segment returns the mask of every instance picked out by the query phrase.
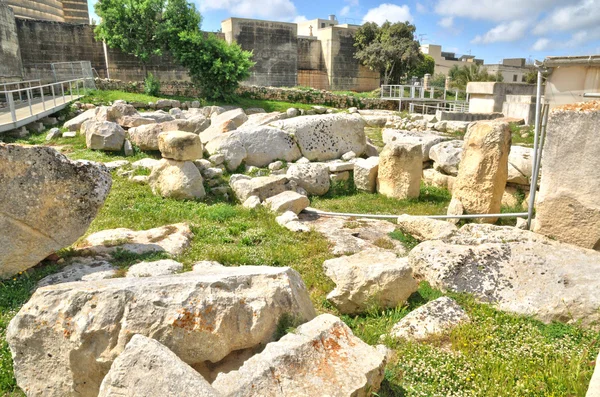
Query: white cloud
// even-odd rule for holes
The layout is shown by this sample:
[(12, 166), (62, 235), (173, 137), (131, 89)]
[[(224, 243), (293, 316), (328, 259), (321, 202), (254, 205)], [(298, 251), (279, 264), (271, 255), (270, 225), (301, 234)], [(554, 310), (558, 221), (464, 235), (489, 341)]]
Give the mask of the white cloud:
[(547, 10), (557, 4), (564, 2), (566, 0), (438, 0), (435, 10), (438, 14), (446, 16), (465, 17), (479, 20), (506, 21), (516, 19), (523, 19), (535, 15), (541, 11)]
[(454, 17), (444, 17), (446, 18), (442, 18), (438, 23), (439, 26), (446, 28), (452, 28), (454, 23)]
[(539, 38), (534, 44), (531, 49), (534, 51), (543, 51), (547, 50), (550, 46), (551, 42), (552, 41), (546, 38)]
[(222, 0), (218, 1), (208, 0), (203, 0), (199, 5), (200, 12), (216, 10), (226, 10), (231, 17), (239, 17), (252, 18), (269, 19), (279, 21), (293, 21), (297, 16), (297, 8), (291, 0)]
[(399, 6), (394, 4), (384, 3), (375, 8), (369, 9), (363, 19), (363, 23), (368, 22), (375, 22), (380, 25), (387, 21), (394, 22), (405, 22), (407, 21), (412, 22), (413, 18), (410, 11), (410, 8), (406, 5)]
[(302, 15), (300, 16), (298, 16), (293, 19), (293, 22), (296, 23), (304, 22), (308, 20), (306, 16)]
[(419, 13), (427, 13), (428, 11), (427, 7), (419, 2), (417, 2), (416, 5), (416, 11)]
[(510, 42), (518, 40), (524, 36), (529, 25), (528, 21), (519, 20), (507, 23), (500, 24), (487, 32), (483, 35), (476, 36), (472, 41), (473, 44), (486, 44), (498, 42)]
[(600, 22), (600, 0), (583, 0), (576, 4), (557, 8), (547, 17), (537, 24), (534, 30), (534, 34), (546, 34), (557, 30), (564, 31), (579, 29), (584, 29), (588, 27), (597, 26)]
[(340, 12), (340, 16), (345, 16), (349, 15), (353, 10), (354, 12), (356, 8), (359, 4), (359, 0), (345, 0), (348, 4), (342, 8)]
[(347, 16), (350, 12), (350, 6), (344, 6), (340, 12), (340, 16)]

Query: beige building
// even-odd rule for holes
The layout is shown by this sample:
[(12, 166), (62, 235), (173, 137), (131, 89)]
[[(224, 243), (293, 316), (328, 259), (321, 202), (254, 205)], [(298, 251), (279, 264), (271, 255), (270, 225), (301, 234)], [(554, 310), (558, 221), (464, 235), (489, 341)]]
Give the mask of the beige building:
[(526, 58), (513, 58), (511, 59), (504, 59), (501, 64), (485, 64), (484, 66), (488, 71), (491, 74), (501, 73), (504, 79), (503, 81), (507, 83), (524, 83), (526, 80), (526, 76), (531, 70), (533, 66), (526, 65)]
[(89, 16), (87, 0), (4, 0), (4, 2), (12, 8), (16, 17), (19, 18), (40, 20), (83, 24), (89, 24)]
[(459, 58), (455, 53), (442, 51), (442, 47), (440, 45), (428, 44), (421, 45), (421, 52), (432, 57), (435, 61), (435, 69), (434, 73), (441, 73), (447, 76), (449, 71), (453, 66), (461, 66), (475, 63), (481, 65), (484, 63), (482, 59), (476, 59), (475, 56), (469, 55), (461, 55)]
[[(597, 100), (600, 95), (600, 55), (585, 56), (547, 57), (543, 64), (549, 71), (546, 84), (545, 93), (545, 101), (552, 107), (573, 103), (593, 100)], [(584, 94), (593, 95), (588, 97)]]

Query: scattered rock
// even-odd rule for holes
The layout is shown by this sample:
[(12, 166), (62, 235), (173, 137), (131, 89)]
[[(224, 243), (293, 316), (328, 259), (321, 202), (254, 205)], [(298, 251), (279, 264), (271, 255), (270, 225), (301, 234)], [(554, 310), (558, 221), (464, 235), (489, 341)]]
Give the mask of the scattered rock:
[(377, 186), (377, 179), (379, 163), (379, 157), (370, 157), (367, 159), (360, 159), (354, 163), (354, 182), (357, 189), (368, 192), (375, 193)]
[(261, 201), (259, 197), (255, 196), (250, 196), (243, 202), (242, 206), (249, 209), (255, 209), (260, 207), (261, 205)]
[(350, 177), (350, 173), (347, 171), (343, 171), (345, 172), (341, 172), (330, 174), (330, 179), (331, 183), (334, 183), (348, 181)]
[(441, 297), (414, 310), (397, 323), (390, 332), (390, 336), (397, 339), (403, 339), (420, 341), (428, 338), (448, 331), (462, 323), (470, 321), (469, 317), (465, 311), (452, 299), (447, 297)]
[(81, 257), (73, 259), (72, 263), (64, 267), (58, 272), (45, 277), (38, 282), (37, 286), (38, 288), (56, 284), (80, 281), (92, 281), (112, 278), (116, 274), (116, 270), (114, 266), (101, 257)]
[(277, 171), (282, 169), (284, 165), (284, 163), (283, 162), (278, 160), (278, 161), (273, 162), (268, 165), (268, 169), (272, 171)]
[(455, 176), (458, 174), (458, 169), (463, 151), (463, 141), (459, 140), (451, 140), (453, 141), (442, 142), (432, 146), (429, 152), (429, 157), (435, 162), (434, 167), (439, 171)]
[(117, 161), (107, 162), (109, 163), (104, 163), (104, 166), (110, 171), (112, 171), (121, 168), (130, 164), (129, 161), (125, 160), (115, 160)]
[(229, 171), (234, 171), (246, 160), (247, 152), (239, 138), (239, 135), (235, 132), (230, 132), (222, 134), (208, 142), (205, 147), (206, 151), (211, 155), (220, 154), (224, 156), (226, 166)]
[(77, 135), (77, 133), (72, 131), (68, 131), (63, 133), (62, 134), (62, 138), (69, 138), (67, 139), (75, 138)]
[(422, 152), (422, 162), (428, 161), (430, 158), (430, 149), (435, 145), (447, 139), (447, 138), (431, 133), (417, 133), (386, 128), (382, 132), (383, 141), (386, 145), (393, 144), (407, 144), (411, 146), (420, 145), (420, 149)]
[(166, 159), (162, 159), (152, 170), (148, 180), (154, 194), (176, 199), (202, 199), (206, 195), (203, 183), (203, 178), (194, 163), (190, 161), (184, 162)]
[(235, 133), (246, 150), (247, 156), (245, 159), (246, 164), (259, 167), (264, 167), (276, 160), (283, 160), (290, 162), (297, 160), (301, 157), (301, 153), (292, 136), (284, 131), (276, 128), (263, 126)]
[(46, 141), (50, 141), (58, 138), (62, 136), (62, 133), (59, 128), (52, 128), (48, 133), (46, 136)]
[(192, 133), (179, 131), (162, 132), (158, 137), (158, 146), (163, 158), (181, 161), (193, 161), (202, 158), (203, 154), (203, 149), (202, 144), (198, 135)]
[(161, 124), (149, 124), (138, 127), (132, 128), (128, 130), (128, 136), (131, 142), (137, 146), (143, 151), (155, 151), (159, 150), (158, 141), (158, 137), (162, 132), (162, 128)]
[(420, 144), (412, 144), (404, 143), (402, 144), (394, 143), (385, 146), (379, 157), (379, 163), (377, 185), (378, 192), (386, 196), (398, 199), (415, 198), (419, 197), (420, 191), (420, 183), (422, 171), (422, 148)]
[(226, 396), (366, 396), (377, 391), (384, 376), (386, 357), (377, 349), (368, 345), (355, 336), (342, 320), (330, 314), (323, 314), (311, 321), (298, 327), (294, 332), (286, 335), (278, 341), (269, 343), (262, 352), (248, 359), (238, 370), (218, 375), (212, 386)]
[(397, 218), (398, 227), (403, 231), (408, 233), (420, 241), (442, 239), (450, 236), (457, 231), (457, 227), (453, 224), (446, 221), (431, 219), (425, 217), (408, 215), (404, 214)]
[(329, 168), (326, 164), (313, 163), (305, 164), (300, 164), (297, 163), (290, 165), (286, 174), (289, 179), (296, 182), (298, 186), (299, 186), (306, 190), (309, 194), (316, 195), (323, 195), (327, 193), (330, 187)]
[(83, 123), (94, 118), (96, 114), (96, 109), (91, 109), (86, 111), (71, 119), (64, 123), (63, 127), (71, 131), (75, 131), (75, 132), (79, 131)]
[(265, 206), (273, 211), (281, 213), (291, 211), (296, 214), (300, 213), (304, 209), (310, 205), (310, 202), (308, 198), (293, 191), (285, 191), (274, 196), (270, 197), (265, 200)]
[(508, 158), (508, 172), (507, 183), (510, 183), (529, 186), (533, 171), (533, 148), (529, 148), (520, 146), (511, 146), (510, 152)]
[(371, 249), (360, 252), (350, 256), (345, 256), (325, 261), (323, 265), (326, 275), (335, 282), (336, 287), (327, 297), (338, 309), (342, 314), (354, 314), (364, 312), (372, 305), (384, 308), (393, 308), (405, 302), (411, 294), (417, 290), (417, 283), (412, 276), (412, 269), (408, 266), (406, 258), (398, 258), (394, 252), (388, 251)]
[(354, 159), (358, 156), (354, 152), (350, 151), (351, 152), (348, 152), (343, 155), (342, 155), (341, 159), (345, 161), (349, 161)]
[(587, 392), (586, 397), (600, 397), (600, 353), (597, 359), (596, 358), (596, 363), (594, 372)]
[(429, 169), (423, 169), (423, 182), (428, 185), (437, 187), (444, 188), (452, 192), (456, 178), (457, 177), (444, 174), (435, 169), (431, 168)]
[(113, 122), (106, 121), (100, 122), (89, 120), (84, 123), (82, 127), (85, 131), (86, 137), (86, 145), (88, 149), (96, 150), (115, 151), (119, 151), (122, 149), (126, 135), (122, 127)]
[(52, 253), (69, 246), (84, 234), (108, 195), (112, 184), (110, 172), (101, 164), (84, 161), (71, 161), (52, 148), (40, 146), (28, 147), (0, 143), (0, 200), (2, 207), (0, 214), (0, 230), (9, 232), (0, 233), (0, 278), (4, 278), (34, 266)]
[(354, 168), (354, 163), (348, 162), (329, 162), (331, 163), (327, 163), (329, 170), (330, 173), (334, 173), (348, 171), (352, 171)]
[(252, 196), (257, 196), (262, 201), (263, 201), (270, 197), (274, 196), (286, 190), (287, 177), (283, 176), (267, 176), (248, 179), (230, 179), (230, 185), (237, 199), (242, 203)]
[(133, 265), (128, 269), (126, 277), (150, 277), (175, 274), (181, 272), (183, 269), (183, 264), (170, 259), (161, 260), (150, 262), (141, 262)]
[(141, 168), (142, 169), (151, 169), (158, 164), (159, 164), (160, 161), (155, 159), (149, 158), (145, 158), (132, 163), (132, 168), (135, 169)]

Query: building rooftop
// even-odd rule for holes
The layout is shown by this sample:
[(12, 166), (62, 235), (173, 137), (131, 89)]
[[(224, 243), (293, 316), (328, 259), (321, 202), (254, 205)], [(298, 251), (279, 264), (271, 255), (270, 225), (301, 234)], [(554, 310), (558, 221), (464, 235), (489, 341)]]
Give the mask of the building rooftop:
[(588, 55), (584, 56), (554, 56), (548, 57), (543, 61), (543, 66), (550, 67), (562, 66), (573, 65), (600, 65), (600, 55)]

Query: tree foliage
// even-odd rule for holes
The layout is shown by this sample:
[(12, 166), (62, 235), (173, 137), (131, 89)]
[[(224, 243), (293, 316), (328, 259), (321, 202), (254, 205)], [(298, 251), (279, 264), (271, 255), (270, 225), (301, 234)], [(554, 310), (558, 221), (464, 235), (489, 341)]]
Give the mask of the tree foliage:
[(464, 90), (469, 82), (488, 82), (492, 81), (499, 82), (503, 81), (503, 77), (501, 73), (492, 74), (488, 73), (488, 69), (475, 63), (468, 63), (470, 64), (459, 66), (455, 65), (450, 69), (449, 74), (451, 87)]
[(369, 22), (362, 25), (355, 34), (354, 38), (356, 50), (355, 56), (363, 65), (380, 72), (384, 84), (398, 83), (424, 59), (420, 49), (419, 43), (415, 38), (415, 26), (409, 23), (391, 23), (386, 21), (381, 27), (375, 23)]
[(443, 89), (445, 88), (446, 80), (446, 76), (442, 73), (435, 73), (432, 77), (430, 81), (430, 85), (437, 88)]
[(417, 64), (414, 68), (409, 71), (408, 77), (414, 77), (423, 78), (427, 74), (433, 75), (435, 68), (435, 62), (434, 58), (429, 55), (425, 54), (422, 61)]

